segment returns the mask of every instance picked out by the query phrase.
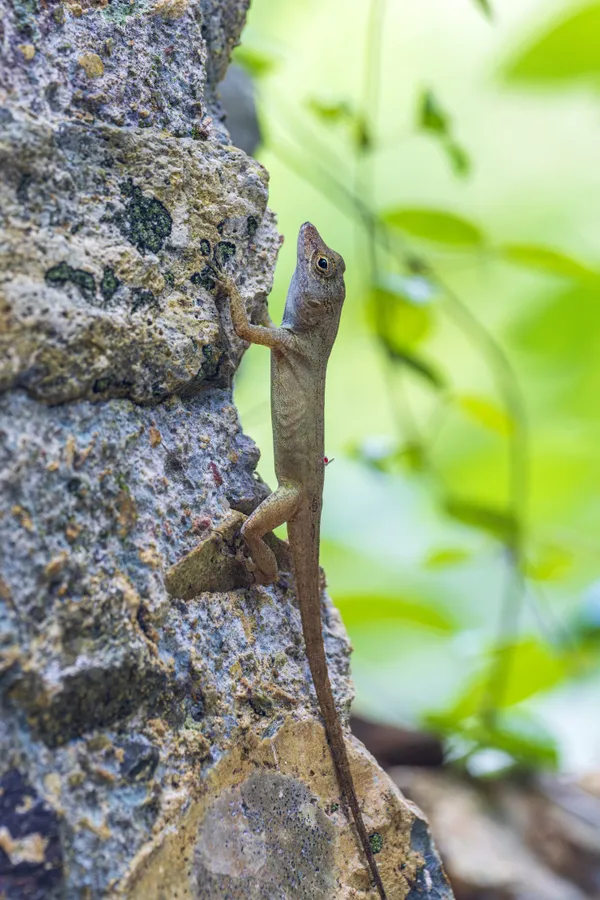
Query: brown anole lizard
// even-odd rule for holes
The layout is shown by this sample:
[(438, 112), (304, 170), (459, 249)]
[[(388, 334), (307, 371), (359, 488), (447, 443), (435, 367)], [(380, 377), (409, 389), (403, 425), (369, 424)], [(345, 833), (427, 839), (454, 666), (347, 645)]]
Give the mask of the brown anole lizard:
[(255, 566), (255, 581), (267, 585), (277, 580), (277, 565), (274, 554), (263, 540), (265, 534), (286, 522), (307, 656), (342, 796), (351, 810), (360, 841), (381, 900), (387, 899), (359, 806), (349, 764), (342, 727), (336, 708), (329, 678), (322, 634), (319, 564), (320, 526), (324, 477), (324, 395), (327, 363), (337, 334), (345, 293), (344, 275), (345, 265), (341, 256), (326, 245), (313, 225), (305, 223), (299, 231), (296, 269), (291, 281), (281, 327), (251, 324), (242, 298), (233, 280), (221, 270), (216, 274), (220, 285), (229, 298), (233, 325), (238, 336), (246, 341), (270, 347), (271, 353), (271, 404), (277, 489), (259, 505), (242, 526), (242, 533)]

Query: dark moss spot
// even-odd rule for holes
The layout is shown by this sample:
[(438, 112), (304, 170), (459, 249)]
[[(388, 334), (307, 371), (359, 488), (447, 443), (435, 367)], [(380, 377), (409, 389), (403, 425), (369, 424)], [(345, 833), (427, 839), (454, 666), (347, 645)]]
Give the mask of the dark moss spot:
[(369, 841), (371, 848), (374, 855), (380, 853), (383, 847), (383, 840), (380, 834), (375, 832), (369, 836)]
[(47, 270), (45, 274), (45, 280), (51, 284), (66, 284), (70, 279), (71, 267), (66, 262), (62, 262)]
[(225, 226), (225, 221), (221, 221), (217, 226), (217, 230), (220, 235), (223, 235)]
[(138, 287), (131, 290), (131, 295), (132, 299), (131, 304), (131, 311), (135, 312), (143, 308), (158, 307), (158, 301), (152, 291)]
[(107, 377), (103, 377), (95, 381), (92, 388), (94, 393), (104, 393), (109, 387), (112, 381)]
[(247, 232), (249, 237), (252, 238), (256, 234), (258, 227), (258, 223), (256, 218), (250, 215), (247, 220)]
[(64, 285), (69, 282), (75, 285), (87, 299), (94, 295), (96, 291), (96, 286), (94, 277), (91, 273), (81, 269), (74, 269), (64, 261), (47, 270), (45, 274), (45, 278), (48, 283), (52, 285)]
[(212, 266), (206, 265), (201, 272), (193, 273), (190, 279), (191, 283), (197, 286), (199, 286), (209, 291), (213, 290), (216, 284), (216, 274)]
[(100, 289), (103, 296), (106, 301), (110, 300), (118, 289), (120, 282), (115, 275), (114, 270), (106, 265), (103, 271), (103, 275), (100, 284)]
[(155, 253), (162, 249), (166, 238), (170, 235), (172, 228), (172, 217), (164, 205), (154, 197), (145, 196), (135, 184), (129, 179), (121, 184), (121, 193), (129, 199), (124, 212), (114, 219), (122, 232), (142, 253), (148, 250)]
[(173, 288), (175, 283), (175, 279), (174, 275), (170, 272), (167, 272), (163, 274), (163, 275), (165, 282), (169, 288)]
[(132, 197), (135, 190), (140, 190), (135, 187), (131, 178), (130, 178), (120, 184), (120, 190), (122, 195), (126, 197)]
[(206, 239), (201, 239), (200, 244), (200, 249), (201, 253), (205, 256), (210, 256), (211, 251), (211, 247), (210, 242)]
[(207, 136), (207, 131), (202, 125), (198, 124), (193, 124), (191, 130), (191, 137), (195, 140), (206, 140)]
[(80, 269), (76, 269), (71, 271), (71, 282), (78, 287), (83, 294), (94, 294), (96, 290), (95, 280), (92, 274)]
[(229, 259), (235, 258), (236, 248), (232, 242), (221, 241), (215, 246), (214, 253), (214, 259), (221, 268)]

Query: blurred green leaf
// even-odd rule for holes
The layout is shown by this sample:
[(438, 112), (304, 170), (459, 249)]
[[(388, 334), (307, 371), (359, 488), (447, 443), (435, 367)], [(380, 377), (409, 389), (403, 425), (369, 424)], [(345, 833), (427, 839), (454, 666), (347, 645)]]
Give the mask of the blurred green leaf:
[(559, 251), (534, 245), (520, 244), (511, 244), (500, 247), (500, 252), (507, 261), (526, 268), (552, 275), (572, 279), (579, 279), (600, 278), (598, 273), (576, 260)]
[(375, 286), (372, 290), (369, 300), (369, 308), (372, 323), (376, 331), (389, 348), (404, 350), (417, 344), (429, 333), (431, 325), (431, 313), (426, 306), (415, 304), (409, 299), (398, 291), (392, 291), (383, 286)]
[(348, 100), (326, 100), (312, 97), (308, 102), (308, 109), (318, 118), (327, 123), (335, 123), (349, 119), (353, 120), (355, 115), (352, 106)]
[(260, 78), (269, 74), (276, 68), (277, 62), (274, 57), (259, 49), (245, 44), (237, 46), (233, 51), (232, 60), (247, 72), (252, 78)]
[(573, 554), (564, 548), (554, 544), (547, 544), (539, 547), (528, 559), (525, 566), (525, 572), (527, 576), (536, 581), (554, 581), (563, 577), (570, 568), (573, 562)]
[(459, 522), (484, 531), (503, 541), (512, 542), (518, 533), (518, 524), (513, 516), (509, 513), (472, 503), (463, 501), (453, 497), (447, 497), (443, 505), (447, 514)]
[[(532, 638), (525, 638), (519, 641), (509, 643), (494, 652), (499, 659), (498, 668), (503, 664), (507, 675), (505, 687), (498, 699), (498, 708), (503, 709), (523, 701), (539, 692), (556, 686), (568, 674), (569, 668), (567, 657), (559, 655), (546, 644)], [(490, 673), (488, 664), (470, 683), (448, 714), (456, 722), (481, 713), (488, 698)]]
[(469, 395), (462, 395), (455, 398), (459, 407), (467, 416), (488, 429), (495, 432), (503, 437), (508, 437), (513, 431), (513, 422), (507, 413), (488, 400), (480, 397)]
[(349, 455), (371, 468), (383, 472), (394, 472), (399, 470), (401, 465), (413, 471), (424, 471), (426, 459), (425, 448), (418, 442), (412, 441), (399, 445), (386, 446), (382, 444), (374, 443), (368, 440), (359, 444), (349, 445), (348, 450)]
[(396, 208), (384, 212), (382, 218), (389, 225), (416, 237), (440, 244), (466, 248), (473, 248), (481, 246), (484, 240), (483, 233), (474, 223), (448, 212), (437, 210), (413, 208)]
[(430, 552), (424, 561), (423, 565), (429, 569), (437, 569), (462, 564), (472, 558), (472, 553), (464, 548), (454, 547), (442, 548)]
[(350, 102), (346, 100), (331, 100), (312, 98), (308, 102), (308, 109), (321, 121), (328, 125), (342, 123), (349, 126), (353, 141), (356, 147), (363, 152), (372, 146), (372, 142), (367, 121), (358, 113)]
[(401, 463), (412, 472), (422, 472), (426, 469), (427, 459), (426, 449), (423, 444), (417, 441), (410, 441), (399, 447), (391, 461), (393, 463)]
[(453, 169), (456, 174), (462, 176), (468, 175), (471, 169), (471, 161), (470, 157), (464, 149), (460, 145), (453, 141), (445, 141), (445, 148), (450, 160)]
[(453, 171), (457, 174), (463, 176), (469, 173), (470, 167), (470, 159), (467, 153), (453, 138), (451, 128), (451, 120), (448, 114), (441, 105), (431, 89), (426, 89), (420, 94), (417, 113), (417, 128), (438, 138), (450, 161)]
[(443, 390), (445, 387), (445, 382), (442, 376), (432, 365), (410, 352), (393, 347), (384, 342), (389, 357), (393, 362), (401, 364), (425, 380), (437, 390)]
[(418, 114), (417, 124), (420, 129), (438, 134), (447, 135), (450, 123), (448, 115), (441, 106), (433, 93), (430, 89), (425, 89), (422, 93), (419, 99)]
[(567, 80), (600, 73), (600, 4), (594, 3), (555, 22), (515, 55), (505, 67), (505, 75), (511, 81), (542, 82)]
[(474, 0), (475, 4), (483, 11), (487, 18), (491, 20), (493, 16), (493, 12), (490, 0)]
[(558, 761), (558, 748), (554, 738), (537, 719), (522, 709), (504, 711), (500, 720), (493, 728), (487, 727), (480, 718), (473, 716), (463, 720), (458, 720), (446, 713), (425, 715), (423, 724), (440, 734), (452, 738), (459, 734), (465, 743), (462, 761), (466, 763), (478, 753), (488, 748), (496, 749), (509, 754), (519, 766), (532, 767), (556, 768)]
[(369, 595), (347, 595), (336, 598), (336, 603), (347, 627), (351, 629), (366, 625), (374, 625), (384, 623), (409, 623), (444, 634), (453, 634), (457, 626), (444, 612), (428, 603), (396, 597)]
[[(412, 272), (408, 276), (395, 273), (383, 273), (378, 280), (376, 288), (406, 300), (417, 306), (427, 305), (433, 300), (438, 292), (437, 286), (422, 272)], [(411, 266), (415, 262), (410, 260)]]

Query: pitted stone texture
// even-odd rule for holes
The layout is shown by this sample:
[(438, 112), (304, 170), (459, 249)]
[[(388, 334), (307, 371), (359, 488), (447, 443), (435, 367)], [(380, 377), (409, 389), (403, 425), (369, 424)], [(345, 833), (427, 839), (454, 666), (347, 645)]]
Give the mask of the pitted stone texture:
[[(0, 0), (1, 39), (0, 104), (19, 107), (45, 119), (78, 118), (89, 124), (103, 122), (119, 126), (165, 129), (174, 135), (204, 138), (211, 127), (205, 113), (211, 113), (215, 86), (224, 76), (232, 49), (239, 40), (249, 0), (67, 0), (63, 3), (55, 0)], [(222, 136), (227, 134), (217, 123), (212, 125)]]
[(244, 497), (255, 504), (264, 491), (252, 476), (259, 455), (252, 443), (242, 435), (228, 391), (204, 392), (202, 399), (173, 400), (150, 411), (122, 400), (99, 405), (87, 403), (50, 408), (40, 406), (19, 391), (0, 399), (0, 541), (2, 548), (1, 580), (5, 602), (0, 605), (7, 623), (4, 646), (0, 645), (0, 663), (10, 670), (8, 693), (14, 703), (26, 713), (36, 734), (50, 747), (132, 715), (143, 703), (153, 704), (168, 681), (171, 664), (157, 653), (155, 625), (169, 608), (162, 572), (199, 541), (199, 537), (226, 515), (231, 499)]
[[(156, 822), (153, 839), (144, 846), (111, 897), (144, 900), (175, 896), (182, 900), (346, 900), (374, 897), (355, 832), (343, 811), (324, 730), (316, 720), (300, 710), (261, 730), (255, 725), (214, 765), (202, 787), (189, 785)], [(377, 860), (389, 900), (426, 899), (453, 900), (424, 818), (418, 809), (404, 798), (358, 741), (348, 741), (350, 762), (368, 831), (377, 836), (380, 847)]]
[(54, 404), (80, 398), (128, 397), (139, 403), (154, 403), (174, 393), (192, 393), (208, 380), (227, 385), (244, 349), (232, 331), (229, 314), (215, 294), (212, 266), (230, 261), (253, 316), (260, 316), (270, 284), (279, 242), (267, 207), (267, 175), (261, 166), (233, 147), (166, 136), (152, 131), (130, 131), (102, 125), (91, 129), (72, 123), (56, 127), (11, 115), (0, 133), (0, 182), (2, 241), (0, 252), (0, 390), (23, 386), (32, 396)]

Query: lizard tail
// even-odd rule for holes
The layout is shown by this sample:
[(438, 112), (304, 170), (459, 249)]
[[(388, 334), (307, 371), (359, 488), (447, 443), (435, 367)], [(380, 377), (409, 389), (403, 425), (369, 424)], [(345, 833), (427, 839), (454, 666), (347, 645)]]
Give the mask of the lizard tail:
[(310, 543), (294, 540), (294, 523), (290, 522), (288, 528), (298, 597), (307, 656), (336, 772), (337, 779), (345, 802), (350, 808), (360, 841), (381, 900), (387, 899), (360, 809), (349, 764), (344, 735), (331, 688), (323, 642), (322, 629), (318, 558), (307, 559), (304, 553), (294, 554), (294, 547), (308, 547)]

